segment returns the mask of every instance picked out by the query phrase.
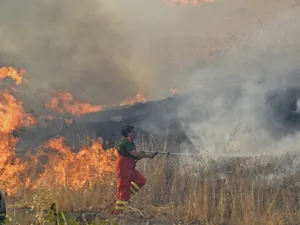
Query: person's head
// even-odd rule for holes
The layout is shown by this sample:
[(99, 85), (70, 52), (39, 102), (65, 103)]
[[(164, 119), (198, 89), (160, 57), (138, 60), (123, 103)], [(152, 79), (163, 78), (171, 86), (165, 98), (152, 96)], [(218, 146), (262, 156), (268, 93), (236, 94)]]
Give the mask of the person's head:
[(129, 137), (133, 140), (136, 136), (136, 132), (134, 126), (130, 125), (125, 125), (127, 126), (123, 126), (121, 130), (121, 135), (126, 138)]

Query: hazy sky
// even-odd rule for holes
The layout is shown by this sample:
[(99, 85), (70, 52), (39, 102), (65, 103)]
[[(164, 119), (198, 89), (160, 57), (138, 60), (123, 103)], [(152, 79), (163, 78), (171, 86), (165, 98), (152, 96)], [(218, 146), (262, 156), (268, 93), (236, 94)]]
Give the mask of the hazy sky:
[[(116, 0), (112, 1), (104, 0), (92, 0), (85, 2), (78, 0), (26, 0), (3, 0), (0, 4), (0, 39), (2, 46), (0, 54), (0, 63), (28, 69), (30, 91), (34, 92), (38, 88), (49, 90), (53, 89), (69, 91), (79, 98), (91, 101), (98, 104), (105, 103), (115, 103), (140, 91), (149, 97), (165, 96), (171, 87), (179, 87), (186, 78), (206, 64), (212, 58), (214, 53), (225, 48), (230, 48), (239, 39), (259, 28), (262, 24), (275, 18), (277, 14), (283, 11), (282, 1), (258, 1), (219, 0), (214, 3), (201, 6), (172, 8), (168, 6), (161, 0)], [(267, 5), (271, 2), (273, 6)]]

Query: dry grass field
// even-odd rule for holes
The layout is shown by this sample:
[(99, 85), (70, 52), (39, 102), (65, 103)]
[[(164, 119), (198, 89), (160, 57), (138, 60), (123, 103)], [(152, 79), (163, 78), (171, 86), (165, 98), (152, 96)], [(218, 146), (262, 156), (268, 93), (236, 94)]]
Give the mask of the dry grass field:
[[(139, 194), (133, 197), (128, 213), (139, 218), (154, 218), (160, 220), (201, 224), (243, 224), (247, 225), (297, 224), (300, 218), (299, 209), (299, 177), (296, 170), (297, 156), (287, 155), (279, 157), (267, 156), (244, 158), (225, 158), (211, 159), (202, 157), (172, 156), (159, 155), (153, 160), (143, 160), (138, 163), (138, 168), (147, 178), (147, 184)], [(62, 210), (77, 212), (91, 212), (96, 213), (101, 211), (114, 200), (116, 188), (115, 176), (113, 170), (114, 150), (104, 151), (100, 149), (97, 162), (103, 166), (108, 159), (113, 161), (106, 165), (110, 170), (93, 164), (94, 155), (90, 156), (78, 153), (76, 161), (72, 161), (68, 164), (60, 164), (58, 157), (67, 157), (61, 151), (54, 152), (52, 158), (48, 158), (49, 170), (41, 172), (40, 176), (33, 172), (29, 181), (37, 186), (26, 189), (26, 182), (22, 185), (16, 185), (13, 197), (8, 198), (8, 207), (34, 207), (35, 210), (45, 208), (49, 208), (52, 203), (56, 203), (57, 207)], [(84, 170), (84, 165), (88, 166), (88, 171), (76, 176), (72, 173), (78, 169)], [(37, 163), (35, 167), (29, 169), (37, 171), (42, 169)], [(101, 213), (108, 215), (112, 209), (109, 208)], [(89, 152), (96, 148), (95, 144), (89, 148)], [(57, 171), (64, 168), (66, 172), (60, 171), (59, 176)], [(148, 145), (147, 150), (156, 147)], [(99, 175), (93, 178), (94, 172)], [(4, 190), (6, 184), (2, 183)]]

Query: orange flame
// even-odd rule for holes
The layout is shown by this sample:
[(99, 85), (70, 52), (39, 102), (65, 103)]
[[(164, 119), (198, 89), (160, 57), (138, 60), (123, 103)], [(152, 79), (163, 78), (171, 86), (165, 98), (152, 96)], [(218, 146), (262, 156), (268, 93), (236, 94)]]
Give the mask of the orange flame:
[[(38, 148), (36, 154), (27, 153), (25, 158), (20, 159), (14, 149), (19, 140), (10, 134), (21, 126), (33, 124), (35, 121), (34, 117), (25, 113), (22, 102), (9, 93), (8, 89), (4, 89), (0, 94), (0, 152), (1, 156), (0, 161), (0, 187), (10, 196), (17, 195), (24, 187), (30, 190), (35, 190), (41, 188), (48, 188), (67, 187), (71, 190), (81, 190), (83, 187), (92, 188), (94, 184), (106, 178), (109, 174), (113, 179), (114, 169), (114, 164), (116, 157), (116, 151), (104, 151), (102, 148), (102, 143), (101, 139), (95, 140), (87, 139), (77, 153), (74, 148), (65, 145), (65, 140), (61, 137), (51, 140)], [(46, 106), (58, 112), (67, 112), (74, 115), (79, 115), (90, 112), (94, 112), (102, 110), (102, 106), (96, 106), (86, 103), (82, 103), (74, 99), (71, 93), (66, 92), (58, 94), (47, 102)], [(1, 68), (0, 80), (10, 76), (18, 86), (23, 80), (22, 76), (12, 67)], [(144, 102), (147, 100), (139, 93), (132, 99), (127, 99), (121, 103), (121, 105), (132, 104), (136, 102)], [(52, 116), (43, 115), (39, 117), (52, 120)], [(72, 120), (66, 120), (67, 123), (72, 123)]]
[(139, 93), (133, 98), (128, 98), (124, 100), (120, 103), (120, 106), (131, 105), (135, 104), (136, 103), (144, 103), (146, 102), (146, 98), (141, 94), (143, 93)]
[(216, 1), (214, 0), (163, 0), (170, 6), (179, 6), (196, 5), (202, 5), (206, 3), (212, 3)]
[(13, 195), (16, 191), (16, 187), (20, 187), (21, 182), (21, 174), (28, 164), (26, 163), (21, 162), (21, 160), (15, 157), (15, 153), (13, 147), (16, 144), (17, 140), (6, 134), (1, 134), (0, 145), (0, 152), (1, 156), (0, 159), (0, 167), (1, 171), (0, 176), (0, 183), (2, 188), (6, 191), (8, 195)]
[(104, 107), (103, 105), (97, 105), (95, 106), (91, 104), (87, 103), (82, 103), (76, 100), (74, 100), (74, 97), (68, 92), (62, 92), (64, 93), (59, 93), (54, 97), (49, 100), (46, 104), (46, 108), (51, 109), (57, 112), (62, 113), (68, 113), (77, 116), (89, 113), (101, 111)]
[[(0, 167), (1, 171), (0, 176), (0, 187), (5, 190), (9, 196), (13, 196), (23, 187), (33, 190), (47, 186), (47, 188), (66, 187), (74, 191), (82, 189), (84, 187), (92, 188), (95, 183), (101, 181), (105, 176), (114, 174), (114, 165), (116, 156), (114, 151), (104, 151), (102, 148), (102, 144), (101, 140), (94, 141), (93, 140), (81, 147), (80, 151), (76, 153), (73, 149), (65, 145), (63, 137), (61, 137), (51, 140), (47, 143), (39, 148), (40, 149), (37, 155), (33, 155), (27, 154), (28, 161), (21, 161), (16, 155), (14, 151), (14, 147), (17, 141), (7, 136), (3, 139), (3, 135), (1, 138), (0, 151), (1, 156), (0, 161)], [(43, 158), (48, 162), (46, 164), (42, 164)], [(35, 175), (31, 171), (39, 171), (39, 173), (35, 172)], [(29, 174), (33, 174), (34, 176), (29, 176)], [(50, 152), (47, 150), (53, 150)]]
[[(67, 92), (62, 92), (64, 93), (57, 93), (55, 97), (51, 98), (46, 104), (46, 108), (55, 111), (59, 113), (69, 113), (69, 114), (77, 116), (89, 113), (98, 112), (102, 110), (107, 106), (103, 105), (92, 105), (88, 103), (82, 103), (76, 100), (74, 100), (74, 98), (71, 93)], [(120, 103), (120, 106), (131, 105), (142, 102), (142, 103), (146, 103), (146, 98), (141, 94), (143, 93), (139, 93), (133, 98), (128, 98), (124, 100)]]
[(0, 67), (0, 79), (2, 80), (8, 77), (9, 77), (16, 81), (17, 86), (18, 85), (22, 84), (23, 81), (26, 81), (22, 76), (26, 74), (25, 70), (22, 70), (18, 71), (12, 67)]
[(3, 132), (8, 133), (19, 127), (21, 125), (29, 126), (35, 123), (35, 119), (30, 115), (24, 113), (22, 103), (14, 98), (14, 96), (4, 92), (5, 93), (0, 93), (0, 132)]
[[(25, 157), (20, 158), (15, 151), (15, 147), (19, 140), (11, 135), (12, 132), (25, 125), (30, 125), (36, 122), (33, 116), (25, 113), (22, 102), (9, 93), (8, 89), (4, 89), (0, 94), (0, 172), (0, 188), (10, 196), (17, 196), (25, 188), (33, 191), (42, 188), (54, 189), (62, 187), (77, 191), (83, 188), (92, 188), (98, 182), (104, 180), (108, 177), (114, 178), (114, 165), (116, 157), (116, 151), (103, 151), (101, 139), (95, 140), (87, 138), (80, 148), (70, 147), (66, 145), (64, 138), (60, 137), (53, 139), (36, 149), (36, 153), (27, 152)], [(58, 112), (67, 112), (74, 115), (80, 115), (89, 112), (94, 112), (102, 110), (103, 106), (96, 106), (86, 103), (82, 103), (74, 99), (70, 93), (64, 92), (57, 95), (48, 101), (46, 105), (49, 108)], [(26, 72), (19, 73), (12, 67), (0, 68), (0, 80), (10, 76), (17, 85), (21, 84), (24, 80), (20, 74), (24, 74)], [(128, 98), (121, 102), (121, 105), (134, 104), (138, 102), (146, 102), (146, 98), (139, 92), (133, 99)], [(44, 118), (50, 120), (54, 117), (43, 115), (38, 118)], [(66, 120), (66, 123), (72, 123), (72, 120)]]
[[(24, 113), (23, 106), (21, 101), (16, 100), (14, 96), (10, 94), (10, 89), (6, 88), (0, 92), (0, 132), (8, 133), (12, 131), (18, 127), (18, 126), (23, 125), (27, 126), (35, 123), (34, 118), (30, 115)], [(20, 85), (24, 80), (23, 75), (25, 74), (25, 70), (18, 71), (12, 67), (0, 67), (0, 80), (4, 79), (8, 77), (12, 78), (16, 83), (16, 85)]]
[[(3, 188), (4, 185), (6, 192), (10, 195), (15, 193), (15, 187), (20, 185), (22, 178), (21, 174), (28, 164), (25, 162), (21, 162), (21, 160), (17, 158), (14, 151), (14, 147), (18, 140), (12, 137), (11, 132), (17, 129), (22, 125), (32, 125), (35, 121), (31, 115), (24, 113), (22, 102), (15, 99), (14, 95), (11, 95), (8, 88), (6, 88), (0, 92), (0, 155), (1, 153), (0, 162), (0, 183)], [(23, 70), (18, 71), (11, 67), (0, 67), (0, 79), (2, 80), (8, 77), (12, 78), (15, 81), (16, 85), (20, 85), (25, 79), (21, 76), (25, 74), (25, 71)]]
[[(101, 140), (96, 140), (98, 141), (91, 140), (89, 144), (84, 144), (79, 152), (75, 153), (73, 149), (65, 145), (63, 137), (58, 137), (60, 138), (53, 139), (43, 146), (41, 147), (44, 149), (52, 149), (54, 154), (46, 154), (48, 158), (48, 163), (45, 168), (45, 172), (40, 176), (41, 180), (50, 175), (51, 172), (54, 179), (54, 184), (62, 186), (68, 186), (72, 190), (77, 190), (81, 189), (85, 185), (91, 187), (94, 182), (102, 179), (106, 175), (114, 172), (113, 163), (114, 165), (115, 152), (111, 151), (104, 151), (102, 148), (102, 144)], [(45, 155), (46, 152), (41, 151), (40, 155)]]
[(180, 93), (179, 92), (177, 89), (173, 88), (171, 89), (170, 90), (173, 95)]

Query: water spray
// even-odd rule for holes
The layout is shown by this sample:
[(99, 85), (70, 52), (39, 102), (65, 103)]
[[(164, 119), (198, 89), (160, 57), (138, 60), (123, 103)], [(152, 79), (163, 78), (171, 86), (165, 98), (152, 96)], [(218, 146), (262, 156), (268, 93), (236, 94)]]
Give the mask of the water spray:
[(142, 151), (145, 153), (157, 153), (154, 155), (170, 155), (185, 156), (200, 156), (200, 154), (198, 153), (183, 153), (175, 152), (177, 153), (169, 152), (163, 152), (157, 151), (159, 152), (149, 151)]

